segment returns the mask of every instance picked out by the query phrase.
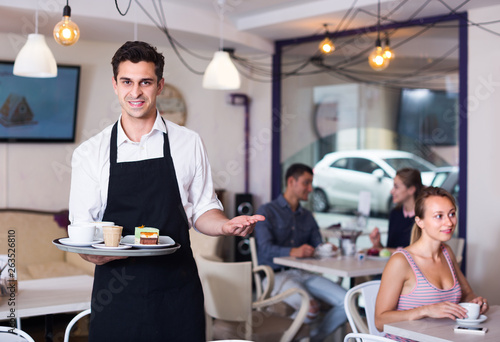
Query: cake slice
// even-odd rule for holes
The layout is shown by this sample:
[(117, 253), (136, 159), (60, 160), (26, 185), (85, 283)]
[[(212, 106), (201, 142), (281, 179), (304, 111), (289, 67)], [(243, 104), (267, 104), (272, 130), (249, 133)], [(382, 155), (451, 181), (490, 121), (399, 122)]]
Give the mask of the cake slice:
[(152, 245), (157, 245), (159, 240), (159, 229), (155, 228), (147, 227), (136, 227), (135, 230), (135, 244)]

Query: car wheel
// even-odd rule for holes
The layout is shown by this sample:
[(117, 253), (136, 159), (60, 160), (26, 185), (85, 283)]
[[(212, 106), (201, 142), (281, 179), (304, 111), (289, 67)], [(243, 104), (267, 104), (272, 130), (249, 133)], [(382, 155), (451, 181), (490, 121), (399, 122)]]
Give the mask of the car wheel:
[(312, 208), (314, 212), (326, 212), (329, 208), (328, 200), (324, 191), (320, 189), (314, 189), (313, 193), (312, 194)]

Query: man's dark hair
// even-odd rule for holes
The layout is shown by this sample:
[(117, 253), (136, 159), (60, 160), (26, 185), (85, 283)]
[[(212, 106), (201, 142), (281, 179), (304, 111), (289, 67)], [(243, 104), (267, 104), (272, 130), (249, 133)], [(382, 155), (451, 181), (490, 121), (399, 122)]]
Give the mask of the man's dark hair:
[(115, 81), (117, 80), (118, 69), (121, 62), (130, 61), (133, 63), (138, 63), (142, 61), (149, 62), (153, 62), (155, 65), (155, 73), (157, 77), (157, 83), (163, 78), (164, 60), (163, 54), (159, 53), (156, 48), (147, 43), (140, 41), (128, 41), (120, 47), (113, 56), (112, 61), (113, 73)]
[(312, 175), (313, 175), (313, 170), (308, 166), (304, 164), (298, 163), (294, 164), (292, 164), (287, 170), (285, 176), (285, 181), (288, 181), (289, 177), (294, 177), (294, 179), (297, 179), (306, 172)]

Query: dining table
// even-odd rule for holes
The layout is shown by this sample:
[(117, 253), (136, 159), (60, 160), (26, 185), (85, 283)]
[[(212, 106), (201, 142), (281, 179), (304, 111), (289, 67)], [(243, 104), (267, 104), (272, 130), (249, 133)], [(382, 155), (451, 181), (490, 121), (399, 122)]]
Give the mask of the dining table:
[(78, 312), (90, 308), (93, 277), (88, 275), (71, 276), (25, 280), (18, 281), (18, 291), (11, 296), (3, 298), (0, 302), (0, 321), (5, 320), (1, 325), (12, 326), (15, 320), (17, 328), (21, 329), (20, 322), (21, 318), (37, 316), (45, 316), (46, 320), (46, 332), (45, 341), (52, 341), (52, 315), (62, 313)]
[(328, 257), (316, 257), (301, 258), (289, 256), (283, 257), (277, 257), (273, 258), (274, 263), (283, 266), (293, 268), (335, 276), (350, 278), (352, 280), (356, 277), (377, 275), (382, 273), (389, 258), (381, 257), (361, 256), (357, 255), (347, 256), (341, 254)]
[(486, 333), (481, 335), (477, 334), (464, 332), (460, 333), (454, 331), (454, 327), (458, 325), (456, 321), (446, 318), (426, 318), (417, 320), (392, 323), (384, 325), (384, 332), (401, 337), (414, 340), (421, 342), (496, 342), (500, 341), (500, 305), (492, 305), (485, 315), (487, 318), (484, 322), (473, 326), (484, 327), (488, 329)]

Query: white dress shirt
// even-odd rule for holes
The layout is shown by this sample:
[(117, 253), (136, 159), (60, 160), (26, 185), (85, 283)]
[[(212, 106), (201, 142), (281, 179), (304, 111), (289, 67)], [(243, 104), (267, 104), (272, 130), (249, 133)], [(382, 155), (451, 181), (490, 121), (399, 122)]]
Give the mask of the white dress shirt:
[[(152, 131), (143, 136), (140, 142), (133, 142), (126, 135), (121, 124), (121, 117), (118, 121), (117, 138), (117, 162), (129, 162), (163, 157), (163, 133), (168, 132), (170, 148), (182, 203), (191, 227), (202, 214), (211, 209), (223, 209), (222, 205), (216, 196), (214, 191), (210, 166), (202, 140), (197, 133), (166, 120), (166, 128), (158, 112)], [(69, 217), (71, 222), (85, 222), (102, 221), (107, 202), (109, 178), (111, 125), (95, 136), (86, 141), (76, 148), (73, 154), (72, 163), (71, 189), (69, 203)]]

